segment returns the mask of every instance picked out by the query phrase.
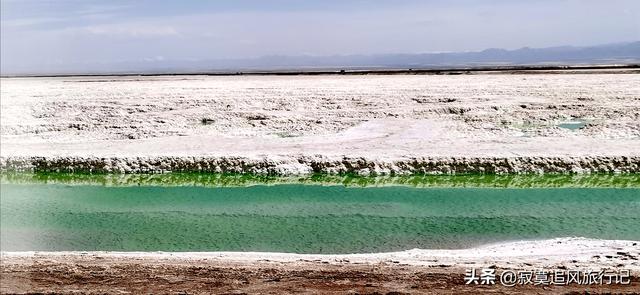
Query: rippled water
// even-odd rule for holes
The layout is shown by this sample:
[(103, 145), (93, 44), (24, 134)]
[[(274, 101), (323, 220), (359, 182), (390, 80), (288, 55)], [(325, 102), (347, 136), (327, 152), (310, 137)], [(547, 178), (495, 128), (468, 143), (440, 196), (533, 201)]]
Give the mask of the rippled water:
[(191, 251), (258, 251), (312, 253), (346, 253), (391, 251), (415, 248), (463, 248), (485, 243), (511, 240), (579, 236), (595, 238), (640, 240), (640, 188), (521, 188), (417, 187), (399, 186), (377, 187), (349, 187), (338, 185), (311, 185), (293, 184), (241, 186), (237, 187), (160, 186), (154, 185), (124, 186), (78, 185), (9, 182), (1, 185), (1, 246), (3, 251), (44, 250)]

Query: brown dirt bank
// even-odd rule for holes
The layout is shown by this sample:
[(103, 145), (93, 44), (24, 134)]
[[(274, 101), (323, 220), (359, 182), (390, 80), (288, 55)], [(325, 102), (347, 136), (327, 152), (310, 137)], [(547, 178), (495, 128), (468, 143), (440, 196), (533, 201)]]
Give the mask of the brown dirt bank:
[(497, 294), (520, 294), (524, 293), (545, 294), (590, 293), (588, 294), (615, 293), (631, 294), (640, 292), (640, 279), (633, 276), (631, 285), (589, 286), (570, 285), (566, 286), (524, 286), (508, 287), (500, 285), (486, 286), (464, 285), (464, 268), (441, 266), (415, 266), (389, 263), (371, 264), (355, 264), (351, 263), (331, 264), (311, 261), (287, 262), (273, 262), (267, 261), (247, 263), (216, 261), (200, 261), (196, 264), (172, 260), (124, 259), (109, 257), (78, 256), (65, 259), (47, 257), (12, 259), (4, 259), (2, 266), (2, 293), (52, 293), (65, 294), (142, 293), (165, 294), (285, 294), (295, 293), (324, 294), (475, 294), (482, 292)]

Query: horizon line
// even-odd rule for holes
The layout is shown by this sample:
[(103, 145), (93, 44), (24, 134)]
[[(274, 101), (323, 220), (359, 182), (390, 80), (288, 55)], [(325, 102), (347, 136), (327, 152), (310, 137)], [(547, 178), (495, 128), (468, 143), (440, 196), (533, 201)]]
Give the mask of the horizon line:
[[(142, 77), (165, 76), (303, 76), (326, 75), (392, 75), (396, 74), (431, 75), (457, 75), (490, 72), (496, 73), (503, 72), (508, 73), (529, 72), (550, 71), (591, 70), (640, 69), (640, 60), (629, 63), (607, 64), (549, 64), (541, 65), (513, 64), (500, 66), (490, 65), (471, 67), (427, 67), (405, 68), (381, 67), (319, 67), (315, 70), (306, 70), (298, 68), (269, 70), (261, 69), (254, 69), (210, 71), (176, 72), (121, 72), (87, 73), (49, 74), (20, 74), (0, 75), (0, 78), (31, 78), (84, 77), (133, 77), (138, 76)], [(593, 71), (585, 73), (598, 73)]]

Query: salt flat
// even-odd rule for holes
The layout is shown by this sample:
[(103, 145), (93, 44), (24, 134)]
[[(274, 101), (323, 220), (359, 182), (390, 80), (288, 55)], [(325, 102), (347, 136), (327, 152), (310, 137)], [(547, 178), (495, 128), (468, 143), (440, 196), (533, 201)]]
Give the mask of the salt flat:
[(201, 171), (288, 174), (353, 172), (362, 174), (451, 173), (482, 172), (492, 173), (553, 172), (640, 172), (640, 74), (605, 74), (378, 75), (364, 76), (201, 76), (2, 78), (0, 167), (4, 169), (123, 172)]

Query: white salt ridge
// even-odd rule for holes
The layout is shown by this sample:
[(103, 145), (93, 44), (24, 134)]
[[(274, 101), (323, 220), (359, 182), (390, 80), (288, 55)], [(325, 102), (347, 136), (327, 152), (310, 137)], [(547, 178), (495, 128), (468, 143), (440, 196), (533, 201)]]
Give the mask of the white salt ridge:
[(0, 157), (0, 168), (4, 171), (15, 171), (30, 172), (37, 171), (115, 173), (157, 173), (180, 172), (243, 173), (281, 175), (302, 175), (314, 173), (326, 173), (330, 174), (351, 173), (362, 175), (450, 174), (477, 173), (515, 174), (527, 173), (640, 173), (640, 156), (536, 157), (424, 157), (405, 157), (397, 160), (385, 159), (371, 159), (367, 157), (332, 157), (318, 156), (280, 157), (276, 160), (269, 157), (260, 159), (237, 156), (233, 157), (205, 157), (179, 156), (137, 157), (133, 158), (123, 157), (76, 157), (72, 156), (34, 157)]

